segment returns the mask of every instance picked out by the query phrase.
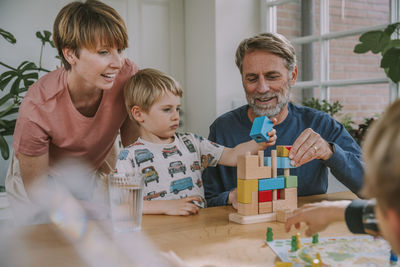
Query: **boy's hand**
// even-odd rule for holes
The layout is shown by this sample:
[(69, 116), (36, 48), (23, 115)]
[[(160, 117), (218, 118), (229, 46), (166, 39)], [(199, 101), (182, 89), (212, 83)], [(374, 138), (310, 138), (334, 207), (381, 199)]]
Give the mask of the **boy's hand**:
[(189, 197), (177, 200), (166, 200), (164, 204), (164, 214), (169, 215), (181, 215), (185, 216), (197, 214), (199, 209), (199, 207), (195, 204), (192, 202), (195, 201), (202, 202), (201, 198), (196, 196), (192, 196), (194, 197)]
[(308, 226), (308, 228), (305, 233), (308, 237), (318, 232), (323, 231), (328, 225), (336, 221), (344, 221), (345, 217), (345, 211), (346, 207), (350, 204), (350, 201), (345, 200), (341, 201), (324, 201), (317, 203), (307, 204), (298, 209), (294, 211), (293, 215), (289, 217), (285, 225), (286, 232), (288, 232), (293, 224), (297, 230), (300, 228), (300, 223), (303, 222)]
[(266, 142), (257, 143), (259, 147), (259, 150), (265, 150), (267, 147), (275, 145), (277, 138), (276, 131), (277, 130), (273, 129), (272, 130), (268, 132), (269, 140)]

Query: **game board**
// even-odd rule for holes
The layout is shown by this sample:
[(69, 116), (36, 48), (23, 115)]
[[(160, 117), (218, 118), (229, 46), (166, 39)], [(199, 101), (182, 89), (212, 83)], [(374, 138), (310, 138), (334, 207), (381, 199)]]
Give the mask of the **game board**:
[(295, 252), (291, 252), (291, 239), (281, 240), (275, 240), (267, 243), (279, 257), (283, 262), (294, 262), (293, 266), (310, 266), (317, 252), (320, 254), (323, 266), (381, 266), (400, 266), (400, 264), (390, 265), (389, 259), (390, 257), (390, 246), (384, 239), (374, 239), (372, 236), (364, 235), (359, 236), (333, 237), (328, 238), (320, 237), (318, 244), (312, 244), (312, 238), (301, 238), (301, 248)]

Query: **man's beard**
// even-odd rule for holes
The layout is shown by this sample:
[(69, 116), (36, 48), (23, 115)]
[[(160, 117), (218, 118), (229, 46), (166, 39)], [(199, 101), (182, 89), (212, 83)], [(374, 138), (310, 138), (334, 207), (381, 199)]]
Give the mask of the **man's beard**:
[[(246, 94), (246, 97), (247, 101), (253, 112), (257, 117), (260, 116), (267, 116), (268, 118), (272, 118), (278, 115), (289, 101), (290, 95), (290, 86), (289, 84), (286, 90), (286, 94), (283, 94), (275, 92), (268, 92), (264, 94), (254, 94), (252, 95)], [(276, 97), (277, 99), (277, 103), (276, 105), (270, 104), (263, 105), (259, 104), (256, 104), (256, 99), (259, 98), (270, 98), (272, 97)]]

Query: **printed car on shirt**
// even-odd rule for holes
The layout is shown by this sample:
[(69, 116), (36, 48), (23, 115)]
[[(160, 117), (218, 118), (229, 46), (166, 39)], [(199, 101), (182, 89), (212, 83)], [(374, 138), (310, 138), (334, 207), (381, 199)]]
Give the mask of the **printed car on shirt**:
[(175, 173), (184, 172), (182, 173), (186, 174), (186, 166), (181, 162), (183, 161), (173, 161), (175, 162), (171, 162), (169, 165), (168, 171), (172, 178)]
[(142, 173), (144, 176), (144, 182), (147, 187), (147, 184), (153, 181), (157, 181), (155, 182), (159, 183), (159, 176), (157, 172), (153, 166), (150, 166), (143, 169), (142, 168)]
[(171, 147), (168, 147), (163, 149), (162, 152), (163, 157), (166, 158), (169, 156), (176, 154), (179, 154), (181, 157), (182, 153), (178, 150), (179, 149), (175, 146)]
[(164, 197), (167, 193), (168, 192), (164, 190), (159, 192), (152, 191), (146, 194), (148, 195), (144, 196), (143, 200), (149, 200), (160, 197)]
[(154, 155), (147, 149), (137, 149), (139, 150), (135, 150), (134, 155), (135, 153), (135, 160), (139, 167), (140, 165), (140, 164), (149, 160), (152, 162), (153, 162)]

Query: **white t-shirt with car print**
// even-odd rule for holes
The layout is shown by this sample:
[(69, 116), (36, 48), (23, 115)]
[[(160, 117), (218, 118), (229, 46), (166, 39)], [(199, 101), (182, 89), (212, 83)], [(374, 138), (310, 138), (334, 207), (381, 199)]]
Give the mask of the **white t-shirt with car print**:
[(202, 171), (209, 166), (216, 166), (222, 154), (224, 147), (205, 139), (198, 135), (190, 133), (176, 133), (174, 142), (167, 144), (157, 144), (146, 141), (140, 138), (133, 144), (123, 149), (118, 156), (116, 171), (119, 173), (139, 173), (143, 174), (144, 184), (144, 188), (143, 192), (144, 200), (165, 200), (178, 199), (190, 196), (201, 196), (204, 200), (204, 191), (201, 178)]

